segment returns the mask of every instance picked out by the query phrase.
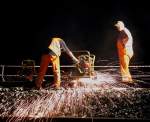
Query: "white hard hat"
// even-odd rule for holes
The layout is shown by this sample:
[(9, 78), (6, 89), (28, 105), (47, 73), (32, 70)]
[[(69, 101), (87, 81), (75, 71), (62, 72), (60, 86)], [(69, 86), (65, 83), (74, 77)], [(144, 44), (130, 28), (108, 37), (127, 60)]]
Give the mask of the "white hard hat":
[(119, 25), (119, 27), (122, 26), (120, 27), (124, 26), (124, 25), (123, 21), (117, 21), (117, 22), (114, 26), (118, 27)]

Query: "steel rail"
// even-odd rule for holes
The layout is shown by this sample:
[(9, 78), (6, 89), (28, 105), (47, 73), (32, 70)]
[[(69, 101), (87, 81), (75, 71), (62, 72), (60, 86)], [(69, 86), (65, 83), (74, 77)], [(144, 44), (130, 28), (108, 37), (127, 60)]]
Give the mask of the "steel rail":
[[(104, 67), (105, 68), (109, 67), (108, 68), (110, 67), (111, 69), (111, 67), (114, 68), (116, 67), (117, 68), (121, 66), (115, 65), (94, 65), (96, 66), (92, 66), (90, 67), (100, 68)], [(150, 68), (150, 65), (132, 65), (128, 67), (135, 67), (133, 68), (140, 67), (138, 68), (142, 67), (141, 68), (143, 67)], [(0, 67), (22, 67), (24, 66), (18, 65), (0, 65)], [(65, 68), (69, 67), (67, 68), (73, 67), (77, 67), (74, 65), (62, 65), (59, 67), (67, 67)], [(37, 65), (35, 66), (34, 67), (41, 67)], [(25, 66), (28, 67), (32, 67), (34, 66)], [(53, 66), (49, 66), (47, 67), (51, 67)]]

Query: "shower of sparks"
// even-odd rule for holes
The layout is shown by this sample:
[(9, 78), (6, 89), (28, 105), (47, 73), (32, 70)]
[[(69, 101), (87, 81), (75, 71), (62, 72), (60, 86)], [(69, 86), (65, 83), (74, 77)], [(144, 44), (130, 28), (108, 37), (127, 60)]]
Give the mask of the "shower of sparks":
[[(29, 90), (25, 90), (21, 87), (7, 88), (0, 88), (0, 117), (7, 117), (9, 122), (16, 122), (20, 120), (29, 119), (51, 118), (60, 117), (73, 117), (86, 118), (90, 117), (94, 118), (94, 117), (117, 118), (130, 118), (134, 119), (149, 118), (150, 110), (150, 90), (145, 88), (138, 87), (138, 85), (133, 86), (129, 86), (125, 84), (122, 84), (118, 81), (119, 77), (118, 69), (105, 69), (98, 72), (96, 72), (96, 76), (89, 78), (80, 77), (80, 78), (67, 82), (63, 81), (62, 83), (62, 88), (58, 90), (55, 90), (49, 87), (39, 91), (33, 89)], [(71, 83), (73, 84), (70, 88), (69, 85)], [(69, 87), (63, 87), (63, 86), (68, 86)], [(140, 75), (140, 73), (136, 70)]]

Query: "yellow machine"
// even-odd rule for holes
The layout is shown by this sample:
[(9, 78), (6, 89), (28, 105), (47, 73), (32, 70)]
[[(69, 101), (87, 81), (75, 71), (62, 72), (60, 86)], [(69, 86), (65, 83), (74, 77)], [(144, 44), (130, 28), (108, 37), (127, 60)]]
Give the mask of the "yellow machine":
[(69, 80), (79, 78), (81, 77), (85, 77), (89, 78), (93, 76), (95, 76), (96, 72), (95, 74), (94, 67), (95, 59), (95, 55), (90, 53), (89, 51), (83, 50), (84, 51), (80, 50), (82, 51), (73, 51), (73, 52), (78, 59), (79, 60), (79, 64), (75, 64), (77, 65), (71, 69), (70, 70), (66, 72), (62, 72), (62, 79), (63, 77), (65, 81), (71, 81)]
[(80, 55), (78, 58), (78, 59), (80, 63), (78, 65), (78, 69), (81, 74), (85, 75), (90, 77), (90, 76), (94, 75), (94, 69), (95, 55), (91, 54), (93, 55)]

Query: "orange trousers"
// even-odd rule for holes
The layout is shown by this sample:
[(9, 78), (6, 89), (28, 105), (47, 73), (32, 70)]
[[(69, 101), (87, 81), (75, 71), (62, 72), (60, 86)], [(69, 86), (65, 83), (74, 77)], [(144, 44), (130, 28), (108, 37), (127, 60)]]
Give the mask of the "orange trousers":
[(60, 77), (60, 60), (58, 56), (54, 56), (47, 54), (43, 54), (45, 55), (42, 55), (41, 59), (40, 68), (39, 70), (37, 79), (35, 83), (37, 88), (41, 88), (42, 87), (42, 83), (45, 75), (47, 71), (48, 67), (49, 64), (52, 63), (52, 66), (54, 78), (54, 85), (55, 83), (56, 87), (60, 87), (61, 78)]
[(132, 78), (132, 77), (129, 70), (130, 57), (127, 55), (120, 55), (119, 58), (120, 64), (120, 68), (122, 79), (122, 81), (133, 81)]
[(126, 82), (130, 81), (134, 81), (132, 79), (132, 77), (130, 73), (129, 67), (130, 61), (133, 55), (133, 50), (131, 48), (127, 48), (123, 47), (122, 43), (121, 43), (118, 41), (117, 45), (119, 58), (120, 68), (121, 73), (122, 81), (128, 81)]

